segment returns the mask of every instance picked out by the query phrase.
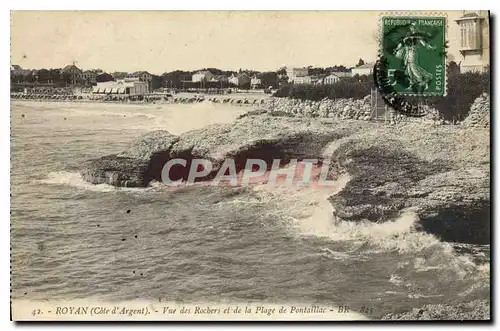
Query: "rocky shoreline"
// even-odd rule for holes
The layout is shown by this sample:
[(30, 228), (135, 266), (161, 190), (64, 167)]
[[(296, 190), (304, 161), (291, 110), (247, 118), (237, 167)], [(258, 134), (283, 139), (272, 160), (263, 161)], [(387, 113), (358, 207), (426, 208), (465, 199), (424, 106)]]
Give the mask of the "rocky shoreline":
[[(273, 159), (308, 158), (329, 159), (332, 164), (329, 175), (330, 180), (345, 172), (349, 173), (351, 180), (339, 194), (329, 197), (336, 216), (349, 221), (368, 220), (374, 222), (388, 221), (404, 211), (414, 211), (419, 217), (422, 230), (432, 233), (445, 240), (481, 244), (489, 244), (490, 188), (489, 131), (461, 126), (429, 126), (422, 123), (416, 123), (399, 126), (381, 126), (371, 122), (347, 120), (335, 120), (326, 124), (320, 119), (269, 116), (267, 112), (255, 111), (246, 114), (231, 124), (217, 124), (175, 136), (166, 131), (152, 132), (135, 140), (128, 149), (120, 153), (89, 161), (81, 173), (86, 181), (96, 184), (106, 183), (114, 186), (135, 187), (146, 187), (154, 180), (161, 181), (161, 169), (167, 161), (174, 158), (186, 159), (189, 167), (192, 159), (201, 158), (210, 160), (213, 166), (211, 175), (215, 175), (226, 158), (235, 158), (237, 170), (242, 170), (247, 158), (261, 158), (271, 165)], [(187, 179), (187, 171), (177, 174), (178, 178)]]
[[(215, 174), (226, 158), (235, 158), (237, 170), (242, 169), (247, 158), (265, 159), (270, 164), (272, 159), (311, 158), (328, 159), (332, 163), (327, 179), (334, 179), (348, 172), (351, 178), (342, 191), (329, 197), (335, 217), (352, 222), (368, 221), (377, 222), (390, 222), (406, 211), (417, 215), (416, 230), (428, 232), (445, 241), (472, 244), (490, 244), (490, 132), (483, 122), (475, 120), (482, 125), (429, 125), (425, 121), (408, 122), (403, 125), (383, 125), (372, 122), (331, 117), (326, 119), (307, 116), (276, 116), (272, 114), (277, 110), (261, 109), (248, 112), (230, 124), (216, 124), (176, 136), (166, 131), (155, 131), (133, 141), (128, 149), (116, 154), (89, 161), (81, 173), (86, 181), (96, 184), (107, 183), (115, 186), (138, 187), (148, 186), (152, 181), (161, 181), (161, 169), (169, 159), (182, 158), (188, 160), (187, 170), (192, 159), (201, 158), (210, 160), (214, 166), (211, 174)], [(474, 310), (458, 307), (426, 307), (422, 311), (442, 311), (437, 316), (459, 318), (486, 316), (485, 309)], [(434, 313), (416, 315), (411, 312), (389, 318), (420, 318), (435, 317)], [(188, 172), (180, 172), (176, 177), (186, 179)], [(478, 103), (486, 104), (482, 96)]]
[(448, 125), (455, 124), (473, 127), (489, 128), (490, 122), (490, 96), (485, 92), (471, 104), (469, 116), (461, 122), (453, 123), (442, 118), (437, 109), (422, 104), (422, 110), (426, 115), (418, 118), (408, 117), (397, 113), (390, 109), (383, 110), (384, 114), (375, 114), (372, 108), (370, 94), (361, 99), (324, 99), (320, 101), (314, 101), (272, 97), (260, 98), (247, 97), (243, 95), (224, 95), (212, 96), (208, 95), (178, 96), (165, 97), (161, 96), (155, 96), (147, 97), (142, 100), (131, 101), (123, 97), (109, 98), (105, 96), (49, 95), (11, 95), (11, 99), (53, 102), (85, 102), (142, 104), (148, 103), (159, 104), (186, 104), (208, 102), (234, 106), (259, 107), (274, 116), (339, 119), (344, 120), (348, 119), (370, 121), (381, 119), (391, 124), (402, 123), (422, 123), (432, 125)]

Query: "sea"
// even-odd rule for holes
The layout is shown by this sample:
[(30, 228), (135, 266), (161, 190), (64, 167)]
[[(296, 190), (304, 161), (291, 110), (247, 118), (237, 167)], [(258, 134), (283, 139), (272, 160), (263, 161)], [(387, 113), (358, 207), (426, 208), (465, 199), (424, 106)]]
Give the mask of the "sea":
[(370, 318), (379, 318), (389, 313), (408, 311), (430, 303), (452, 304), (490, 297), (490, 246), (442, 242), (432, 235), (415, 230), (417, 215), (406, 214), (384, 223), (346, 222), (333, 218), (332, 209), (326, 198), (342, 189), (349, 177), (341, 177), (336, 186), (324, 188), (270, 187), (264, 184), (247, 187), (215, 187), (203, 184), (186, 187), (170, 187), (156, 182), (149, 188), (117, 188), (105, 184), (93, 185), (83, 181), (80, 172), (85, 161), (121, 151), (140, 135), (157, 129), (179, 134), (214, 123), (229, 123), (249, 108), (211, 103), (187, 104), (123, 104), (11, 101), (11, 296), (13, 300), (45, 301), (50, 300), (88, 300), (107, 302), (132, 300), (186, 302), (308, 303), (339, 306), (366, 307)]

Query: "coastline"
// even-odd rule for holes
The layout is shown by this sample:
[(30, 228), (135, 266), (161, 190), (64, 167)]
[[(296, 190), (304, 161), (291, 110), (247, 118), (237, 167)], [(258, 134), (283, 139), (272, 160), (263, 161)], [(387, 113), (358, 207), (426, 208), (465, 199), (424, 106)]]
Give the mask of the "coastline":
[[(445, 125), (434, 126), (423, 123), (408, 123), (396, 126), (390, 126), (372, 122), (346, 119), (303, 117), (275, 116), (269, 110), (256, 109), (248, 112), (232, 123), (218, 124), (176, 135), (165, 132), (150, 133), (135, 140), (128, 149), (117, 151), (116, 155), (100, 159), (100, 165), (109, 172), (110, 161), (120, 160), (132, 168), (110, 170), (121, 175), (129, 176), (141, 166), (161, 164), (163, 155), (168, 158), (190, 152), (187, 156), (208, 157), (216, 164), (227, 157), (247, 157), (251, 155), (262, 156), (263, 152), (274, 146), (273, 155), (284, 156), (293, 154), (329, 157), (334, 161), (335, 166), (330, 175), (333, 180), (344, 174), (349, 174), (351, 178), (340, 192), (329, 196), (329, 203), (334, 209), (334, 215), (352, 223), (368, 218), (372, 223), (389, 222), (409, 209), (421, 216), (419, 230), (443, 236), (451, 229), (470, 236), (459, 239), (472, 242), (483, 237), (471, 236), (470, 225), (476, 227), (472, 234), (489, 233), (489, 219), (471, 223), (474, 217), (463, 215), (464, 222), (453, 223), (442, 227), (431, 226), (439, 223), (439, 217), (432, 218), (428, 215), (441, 210), (454, 213), (478, 207), (480, 211), (490, 206), (480, 205), (485, 201), (489, 202), (489, 130), (465, 126)], [(99, 168), (99, 164), (90, 161), (82, 171), (95, 171), (106, 180), (110, 180)], [(455, 307), (466, 312), (471, 309), (459, 304)], [(425, 313), (411, 318), (428, 318)]]

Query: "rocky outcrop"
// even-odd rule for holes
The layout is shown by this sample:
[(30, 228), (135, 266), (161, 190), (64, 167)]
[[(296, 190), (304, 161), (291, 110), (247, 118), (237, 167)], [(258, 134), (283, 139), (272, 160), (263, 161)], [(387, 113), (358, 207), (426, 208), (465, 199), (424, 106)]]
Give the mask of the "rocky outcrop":
[(383, 320), (441, 320), (445, 321), (482, 320), (491, 320), (490, 311), (490, 302), (487, 300), (475, 300), (470, 302), (453, 305), (433, 304), (424, 305), (422, 308), (415, 308), (409, 312), (389, 314), (381, 318)]
[(162, 170), (157, 168), (159, 165), (168, 161), (168, 157), (164, 159), (164, 154), (168, 152), (174, 143), (178, 141), (178, 137), (171, 134), (167, 131), (154, 131), (140, 137), (132, 142), (126, 150), (116, 155), (110, 155), (97, 159), (89, 161), (82, 172), (82, 177), (87, 181), (94, 184), (109, 184), (114, 186), (127, 187), (146, 187), (154, 177), (155, 173)]
[(372, 113), (370, 103), (370, 97), (369, 95), (362, 99), (342, 99), (332, 100), (326, 98), (320, 101), (315, 101), (284, 98), (271, 98), (266, 100), (266, 107), (271, 112), (278, 112), (288, 114), (294, 116), (333, 118), (350, 119), (355, 119), (368, 120), (372, 117)]
[(236, 170), (242, 170), (248, 158), (257, 158), (265, 160), (270, 168), (273, 159), (280, 158), (284, 162), (292, 157), (298, 159), (316, 157), (329, 142), (340, 138), (357, 129), (356, 127), (334, 128), (324, 125), (317, 121), (311, 122), (291, 118), (287, 119), (262, 115), (257, 116), (251, 114), (230, 124), (214, 124), (198, 130), (189, 131), (179, 136), (175, 136), (166, 131), (155, 131), (138, 138), (124, 151), (116, 155), (111, 155), (89, 161), (82, 173), (85, 180), (95, 184), (105, 183), (117, 186), (147, 186), (152, 180), (161, 181), (161, 172), (164, 165), (170, 159), (181, 158), (187, 161), (184, 171), (173, 174), (171, 180), (186, 179), (193, 159), (198, 158), (210, 160), (213, 166), (211, 175), (207, 179), (215, 175), (226, 158), (234, 158), (236, 165)]
[(393, 219), (402, 212), (413, 211), (419, 216), (419, 228), (448, 241), (485, 244), (489, 243), (490, 223), (489, 131), (476, 132), (455, 126), (437, 127), (431, 129), (424, 124), (414, 124), (401, 127), (396, 130), (379, 130), (377, 134), (367, 132), (359, 136), (350, 136), (347, 140), (340, 142), (331, 156), (336, 165), (332, 173), (348, 172), (351, 176), (351, 180), (339, 194), (329, 197), (336, 215), (342, 219), (354, 221), (367, 220), (375, 222), (383, 222)]
[[(271, 115), (282, 116), (307, 117), (315, 117), (339, 119), (351, 119), (369, 121), (375, 119), (377, 116), (371, 103), (371, 96), (367, 95), (362, 99), (340, 99), (332, 100), (326, 98), (320, 101), (314, 101), (283, 98), (270, 98), (266, 100), (265, 107)], [(422, 105), (421, 110), (427, 114), (422, 117), (409, 117), (398, 113), (388, 108), (386, 115), (383, 107), (376, 111), (385, 113), (377, 115), (382, 118), (392, 124), (401, 123), (423, 123), (433, 125), (451, 124), (443, 120), (438, 110), (426, 105)]]
[(97, 159), (91, 160), (86, 164), (81, 172), (83, 179), (93, 184), (107, 184), (120, 187), (146, 187), (150, 181), (147, 175), (148, 164), (149, 163), (139, 159), (124, 157), (120, 157), (116, 155), (110, 155)]
[(310, 158), (330, 160), (331, 165), (328, 180), (347, 172), (351, 178), (342, 191), (329, 197), (336, 216), (344, 220), (356, 222), (360, 221), (385, 222), (393, 219), (402, 213), (412, 211), (419, 216), (417, 227), (448, 241), (489, 244), (490, 224), (490, 168), (489, 130), (470, 129), (463, 126), (430, 126), (423, 123), (409, 123), (403, 126), (381, 126), (365, 121), (344, 120), (334, 119), (325, 125), (322, 118), (288, 117), (276, 117), (266, 113), (257, 112), (241, 118), (230, 124), (217, 124), (185, 133), (177, 137), (165, 131), (153, 132), (134, 141), (128, 149), (117, 155), (110, 155), (90, 162), (82, 172), (84, 178), (91, 183), (106, 183), (117, 186), (147, 186), (153, 180), (161, 181), (161, 170), (167, 161), (174, 158), (182, 158), (188, 161), (187, 166), (175, 173), (176, 179), (186, 179), (192, 158), (201, 158), (211, 160), (213, 166), (211, 176), (215, 175), (226, 158), (234, 158), (238, 170), (242, 169), (247, 159), (252, 158), (264, 159), (270, 167), (273, 159), (280, 158), (284, 164), (291, 158), (301, 159)]
[(470, 111), (467, 117), (463, 121), (462, 125), (470, 127), (474, 127), (489, 128), (490, 126), (490, 117), (491, 119), (490, 110), (490, 98), (487, 93), (483, 93), (480, 97), (476, 98), (471, 106)]

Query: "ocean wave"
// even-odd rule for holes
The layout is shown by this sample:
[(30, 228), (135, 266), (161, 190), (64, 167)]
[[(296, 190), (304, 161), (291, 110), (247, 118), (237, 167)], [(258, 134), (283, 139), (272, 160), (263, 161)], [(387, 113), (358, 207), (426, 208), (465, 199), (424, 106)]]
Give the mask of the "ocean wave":
[[(256, 192), (269, 202), (273, 202), (278, 208), (268, 211), (288, 222), (290, 230), (299, 235), (320, 237), (335, 242), (342, 242), (346, 250), (342, 252), (332, 251), (329, 247), (322, 248), (320, 253), (326, 258), (335, 259), (346, 259), (356, 257), (362, 260), (372, 254), (385, 254), (391, 252), (410, 256), (410, 260), (399, 268), (421, 273), (447, 269), (460, 279), (471, 278), (486, 278), (489, 274), (489, 265), (474, 262), (473, 256), (469, 254), (461, 254), (455, 250), (453, 244), (442, 241), (434, 235), (418, 230), (419, 216), (413, 211), (402, 212), (397, 218), (380, 223), (376, 223), (368, 221), (344, 221), (335, 217), (333, 207), (326, 198), (341, 191), (351, 178), (347, 174), (340, 177), (335, 186), (328, 188), (303, 187), (299, 188), (270, 188), (263, 185), (255, 188)], [(419, 256), (411, 258), (415, 254)]]
[(115, 192), (119, 191), (128, 192), (141, 192), (155, 187), (147, 188), (132, 188), (116, 187), (111, 185), (105, 184), (92, 184), (84, 180), (79, 172), (74, 172), (60, 171), (58, 172), (50, 172), (45, 179), (38, 180), (39, 183), (53, 185), (63, 185), (85, 190), (96, 192)]
[[(279, 208), (277, 212), (291, 221), (292, 228), (300, 234), (327, 238), (334, 241), (349, 241), (357, 243), (361, 246), (369, 243), (375, 253), (377, 249), (384, 251), (396, 251), (402, 253), (421, 251), (431, 246), (443, 244), (435, 236), (415, 230), (419, 217), (413, 212), (402, 213), (397, 219), (381, 223), (366, 221), (353, 222), (340, 220), (334, 217), (334, 209), (328, 200), (328, 197), (341, 191), (349, 181), (349, 175), (345, 174), (338, 178), (335, 185), (327, 188), (313, 187), (303, 187), (291, 188), (287, 187), (271, 188), (264, 185), (255, 187), (255, 191), (261, 195), (268, 201), (274, 201)], [(448, 250), (453, 251), (451, 245)]]

